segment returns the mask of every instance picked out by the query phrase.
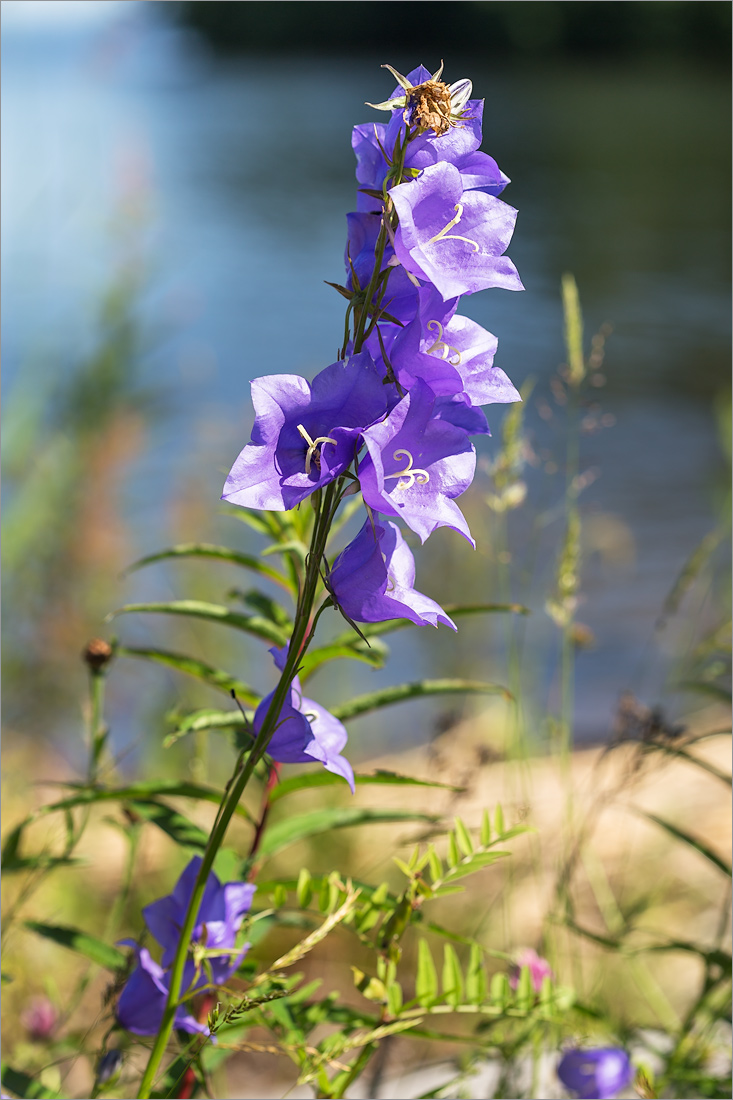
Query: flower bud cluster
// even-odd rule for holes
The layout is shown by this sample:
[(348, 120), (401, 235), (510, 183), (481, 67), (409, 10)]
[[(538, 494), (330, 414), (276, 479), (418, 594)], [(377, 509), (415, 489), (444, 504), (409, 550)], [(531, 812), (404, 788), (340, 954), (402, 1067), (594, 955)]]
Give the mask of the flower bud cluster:
[[(389, 121), (355, 126), (352, 137), (358, 186), (357, 210), (347, 215), (346, 279), (335, 287), (348, 301), (346, 337), (340, 357), (309, 382), (295, 375), (270, 375), (251, 383), (256, 416), (251, 441), (239, 454), (225, 483), (223, 499), (249, 508), (287, 510), (334, 481), (340, 494), (360, 489), (368, 516), (358, 535), (332, 563), (327, 580), (330, 597), (349, 619), (366, 623), (402, 617), (421, 625), (454, 624), (436, 603), (414, 589), (414, 560), (395, 521), (399, 520), (424, 542), (437, 527), (448, 526), (476, 545), (456, 500), (472, 483), (477, 458), (470, 436), (490, 432), (481, 405), (520, 400), (518, 392), (495, 361), (496, 337), (457, 311), (461, 297), (488, 288), (523, 289), (516, 268), (506, 254), (517, 212), (497, 197), (509, 181), (492, 158), (481, 151), (483, 100), (471, 99), (471, 82), (464, 79), (450, 86), (421, 66), (405, 76), (390, 68), (399, 84), (389, 100), (373, 106), (390, 114)], [(274, 760), (316, 759), (348, 778), (339, 753), (346, 735), (325, 737), (301, 718), (308, 708), (296, 701), (267, 748)], [(294, 744), (296, 727), (306, 738)]]

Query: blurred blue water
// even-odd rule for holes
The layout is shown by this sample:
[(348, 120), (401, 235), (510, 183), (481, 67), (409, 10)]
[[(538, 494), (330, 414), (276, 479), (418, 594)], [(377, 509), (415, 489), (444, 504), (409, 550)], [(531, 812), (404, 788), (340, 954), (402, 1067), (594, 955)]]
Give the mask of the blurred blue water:
[[(159, 4), (124, 5), (104, 26), (7, 26), (3, 39), (3, 392), (9, 394), (22, 374), (67, 371), (90, 344), (90, 319), (121, 255), (139, 247), (150, 268), (140, 316), (155, 337), (146, 358), (146, 378), (163, 386), (168, 404), (130, 478), (126, 508), (142, 554), (167, 542), (168, 502), (193, 482), (215, 510), (225, 471), (250, 434), (249, 379), (264, 373), (292, 372), (310, 376), (334, 359), (343, 329), (342, 301), (322, 280), (341, 280), (345, 213), (355, 205), (350, 126), (371, 116), (363, 100), (383, 98), (392, 89), (377, 60), (213, 60), (200, 43), (162, 18)], [(488, 54), (483, 60), (446, 59), (451, 80), (468, 73), (486, 102), (484, 146), (513, 180), (504, 197), (521, 211), (511, 253), (528, 288), (524, 295), (490, 291), (464, 303), (465, 311), (499, 335), (499, 363), (519, 386), (531, 374), (546, 397), (549, 377), (563, 357), (559, 279), (568, 268), (577, 276), (589, 332), (612, 322), (603, 404), (616, 423), (586, 441), (582, 463), (601, 472), (587, 494), (588, 508), (621, 519), (632, 541), (634, 559), (615, 569), (590, 558), (581, 617), (595, 631), (598, 647), (578, 659), (579, 736), (602, 736), (618, 692), (629, 685), (653, 698), (662, 690), (667, 664), (651, 662), (645, 682), (638, 681), (655, 615), (681, 564), (715, 519), (713, 485), (721, 472), (711, 399), (727, 385), (729, 349), (729, 105), (725, 76), (693, 69), (567, 67), (502, 70)], [(446, 664), (446, 648), (423, 638), (406, 642), (401, 659), (385, 674), (339, 673), (341, 688), (397, 680), (415, 668), (437, 675)], [(472, 623), (461, 631), (449, 662), (473, 677), (497, 677), (484, 628)], [(121, 210), (135, 200), (149, 211), (135, 243), (120, 238)], [(553, 447), (552, 430), (531, 410), (536, 450)], [(539, 621), (550, 561), (532, 590)], [(406, 739), (424, 734), (420, 709), (411, 713)], [(462, 546), (449, 566), (457, 575), (469, 568)], [(536, 630), (537, 655), (549, 637), (547, 624)], [(548, 686), (555, 671), (549, 664), (541, 672)], [(488, 410), (495, 429), (502, 411)]]

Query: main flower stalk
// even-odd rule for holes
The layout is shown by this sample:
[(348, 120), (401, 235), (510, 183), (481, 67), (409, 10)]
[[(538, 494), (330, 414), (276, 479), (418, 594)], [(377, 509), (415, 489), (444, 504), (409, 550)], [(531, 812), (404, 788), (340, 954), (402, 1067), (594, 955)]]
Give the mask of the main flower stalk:
[(169, 993), (163, 1016), (138, 1093), (138, 1100), (148, 1100), (173, 1029), (177, 1010), (181, 1001), (183, 976), (189, 948), (208, 878), (232, 817), (257, 764), (264, 754), (275, 732), (280, 714), (291, 684), (297, 672), (298, 664), (313, 636), (311, 620), (320, 580), (320, 565), (324, 555), (330, 527), (342, 494), (343, 484), (341, 480), (326, 487), (322, 499), (313, 500), (316, 512), (303, 587), (296, 612), (292, 637), (286, 662), (261, 729), (245, 762), (240, 761), (226, 788), (214, 825), (202, 857), (202, 861), (179, 937), (177, 950), (169, 975)]

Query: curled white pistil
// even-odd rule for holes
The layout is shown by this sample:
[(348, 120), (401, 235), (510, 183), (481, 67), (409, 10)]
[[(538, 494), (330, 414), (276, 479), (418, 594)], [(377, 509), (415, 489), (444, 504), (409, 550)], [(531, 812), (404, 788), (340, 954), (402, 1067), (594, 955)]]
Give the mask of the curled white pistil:
[(402, 489), (410, 488), (416, 483), (422, 485), (427, 484), (429, 480), (429, 476), (428, 472), (422, 469), (413, 467), (413, 457), (409, 451), (403, 449), (399, 449), (394, 452), (393, 458), (398, 462), (403, 458), (408, 460), (405, 469), (392, 474), (384, 474), (385, 480), (389, 479), (398, 478), (403, 479), (398, 482), (397, 488)]
[(330, 443), (337, 446), (337, 441), (331, 437), (323, 436), (317, 437), (314, 441), (302, 424), (297, 424), (297, 430), (308, 444), (305, 460), (305, 471), (306, 475), (310, 475), (311, 465), (314, 460), (317, 468), (320, 469), (320, 456), (318, 451), (318, 447)]
[(457, 212), (456, 216), (450, 221), (446, 225), (440, 232), (428, 240), (428, 244), (435, 243), (442, 240), (460, 240), (471, 245), (476, 253), (480, 251), (479, 246), (476, 242), (464, 236), (452, 234), (448, 231), (460, 222), (463, 214), (463, 205), (460, 203), (455, 203), (454, 208)]
[[(426, 349), (426, 354), (431, 354), (435, 352), (442, 359), (447, 361), (453, 366), (458, 366), (461, 362), (461, 353), (459, 349), (446, 343), (443, 339), (443, 327), (439, 321), (433, 319), (427, 322), (426, 326), (428, 330), (435, 330), (438, 334), (434, 342), (430, 347)], [(451, 356), (452, 352), (455, 356), (455, 361)]]

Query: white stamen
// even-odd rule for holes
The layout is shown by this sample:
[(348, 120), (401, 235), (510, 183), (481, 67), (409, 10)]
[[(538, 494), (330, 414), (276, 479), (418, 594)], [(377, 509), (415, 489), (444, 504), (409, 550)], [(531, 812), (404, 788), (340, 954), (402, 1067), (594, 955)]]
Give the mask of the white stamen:
[[(442, 338), (443, 334), (443, 327), (438, 321), (433, 319), (427, 322), (426, 329), (437, 329), (438, 335), (432, 346), (426, 349), (426, 354), (431, 354), (438, 349), (438, 354), (441, 359), (448, 361), (451, 366), (458, 366), (461, 362), (461, 353), (459, 349), (446, 343)], [(450, 353), (455, 353), (456, 358), (454, 362), (450, 357)]]
[(331, 437), (324, 436), (318, 437), (315, 440), (311, 439), (310, 435), (302, 424), (297, 424), (297, 430), (308, 444), (308, 448), (305, 459), (305, 469), (306, 475), (310, 474), (312, 460), (315, 460), (317, 466), (320, 470), (320, 458), (318, 452), (318, 447), (330, 443), (337, 445), (337, 441)]
[(437, 234), (428, 240), (428, 244), (435, 243), (442, 240), (459, 240), (472, 245), (475, 252), (480, 252), (479, 246), (476, 242), (464, 236), (451, 234), (448, 231), (460, 222), (463, 214), (463, 205), (460, 203), (455, 203), (454, 208), (457, 212), (456, 217), (449, 221), (443, 229)]
[(411, 488), (416, 483), (422, 485), (427, 484), (429, 480), (429, 475), (427, 471), (419, 468), (413, 468), (413, 457), (409, 451), (403, 449), (399, 449), (394, 452), (393, 457), (398, 463), (402, 457), (408, 460), (406, 468), (393, 474), (384, 474), (385, 480), (396, 478), (404, 479), (399, 481), (396, 488), (401, 489)]

